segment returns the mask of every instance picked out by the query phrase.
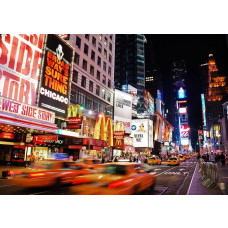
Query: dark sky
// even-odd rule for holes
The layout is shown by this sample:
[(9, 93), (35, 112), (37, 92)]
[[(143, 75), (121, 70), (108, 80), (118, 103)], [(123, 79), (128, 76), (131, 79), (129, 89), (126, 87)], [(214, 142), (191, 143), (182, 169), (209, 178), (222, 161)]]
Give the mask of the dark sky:
[(227, 46), (226, 35), (218, 35), (214, 34), (210, 35), (201, 35), (197, 34), (185, 35), (160, 35), (154, 34), (150, 35), (145, 35), (148, 42), (153, 42), (154, 49), (155, 55), (155, 63), (157, 68), (161, 70), (163, 77), (164, 91), (164, 101), (167, 103), (171, 96), (170, 91), (170, 85), (171, 81), (170, 74), (170, 66), (172, 61), (176, 60), (181, 59), (185, 60), (187, 73), (186, 84), (188, 98), (189, 114), (189, 123), (190, 127), (198, 129), (202, 124), (201, 97), (200, 96), (201, 91), (200, 70), (201, 72), (200, 64), (208, 62), (208, 56), (211, 52), (213, 54), (217, 64), (219, 70), (219, 74), (227, 76), (228, 74), (228, 51)]

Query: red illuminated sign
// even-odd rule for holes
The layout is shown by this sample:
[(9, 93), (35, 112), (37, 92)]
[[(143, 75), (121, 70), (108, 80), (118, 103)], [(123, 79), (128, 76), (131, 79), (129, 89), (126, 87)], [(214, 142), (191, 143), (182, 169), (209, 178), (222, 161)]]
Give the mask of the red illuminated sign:
[(24, 34), (13, 35), (7, 34), (5, 35), (1, 34), (0, 37), (0, 94), (5, 97), (10, 98), (22, 102), (26, 104), (35, 105), (37, 89), (39, 73), (41, 65), (40, 63), (41, 61), (42, 51), (44, 36), (43, 34), (30, 34), (32, 35)]
[(69, 145), (68, 148), (71, 149), (82, 149), (82, 145)]
[(14, 134), (13, 133), (3, 132), (1, 133), (0, 134), (0, 138), (10, 139), (14, 139)]
[(33, 143), (44, 144), (45, 144), (46, 141), (57, 141), (58, 139), (58, 135), (37, 135), (33, 137)]
[(68, 124), (81, 124), (82, 122), (82, 117), (69, 117)]
[(81, 125), (79, 124), (69, 124), (71, 125), (67, 124), (67, 129), (80, 129), (81, 127)]
[(123, 138), (125, 134), (125, 131), (114, 131), (114, 138)]
[(2, 97), (0, 97), (0, 111), (2, 111), (8, 113), (14, 114), (39, 120), (51, 123), (54, 123), (55, 121), (55, 113), (53, 112), (47, 111), (38, 107), (34, 106), (31, 106), (23, 103), (17, 102), (13, 100)]
[(189, 136), (189, 129), (188, 125), (181, 125), (180, 127), (181, 137), (184, 138), (188, 138)]

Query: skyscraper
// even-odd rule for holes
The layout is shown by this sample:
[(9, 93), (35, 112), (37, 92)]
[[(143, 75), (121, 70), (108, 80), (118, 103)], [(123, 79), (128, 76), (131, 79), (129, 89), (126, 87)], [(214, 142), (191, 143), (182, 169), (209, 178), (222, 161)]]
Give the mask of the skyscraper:
[(144, 98), (145, 76), (145, 65), (144, 50), (145, 36), (141, 34), (121, 34), (116, 36), (115, 60), (115, 83), (114, 85), (116, 89), (122, 90), (122, 85), (131, 85), (137, 89), (138, 101), (137, 111), (139, 113), (144, 111)]

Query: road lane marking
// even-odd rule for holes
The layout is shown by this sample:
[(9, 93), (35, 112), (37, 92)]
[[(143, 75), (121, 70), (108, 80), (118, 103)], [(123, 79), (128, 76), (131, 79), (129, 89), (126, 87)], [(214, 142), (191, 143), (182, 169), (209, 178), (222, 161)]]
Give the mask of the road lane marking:
[(198, 165), (199, 164), (197, 164), (194, 171), (190, 184), (187, 192), (187, 195), (189, 195), (189, 191), (192, 184), (193, 179), (196, 171), (196, 169)]
[(186, 169), (184, 169), (179, 169), (179, 171), (182, 171)]
[(177, 167), (172, 167), (174, 168), (171, 168), (167, 170), (165, 170), (165, 171), (158, 174), (155, 176), (158, 176), (164, 173), (165, 172), (166, 172), (175, 168)]
[(13, 186), (15, 185), (2, 185), (4, 186), (0, 186), (0, 188), (3, 187)]

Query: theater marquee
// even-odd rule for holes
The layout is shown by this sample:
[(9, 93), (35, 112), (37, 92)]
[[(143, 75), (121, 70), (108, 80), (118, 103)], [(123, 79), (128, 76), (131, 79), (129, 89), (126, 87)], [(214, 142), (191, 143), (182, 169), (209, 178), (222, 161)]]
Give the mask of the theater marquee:
[(67, 116), (67, 110), (69, 102), (70, 94), (70, 86), (72, 74), (73, 61), (74, 53), (74, 49), (65, 41), (56, 35), (51, 34), (47, 36), (45, 44), (45, 52), (42, 66), (42, 70), (38, 97), (38, 105), (43, 108), (51, 111), (55, 112), (56, 116), (64, 118), (68, 117)]

